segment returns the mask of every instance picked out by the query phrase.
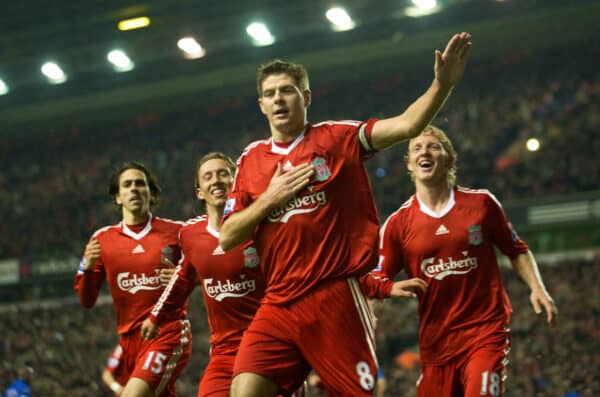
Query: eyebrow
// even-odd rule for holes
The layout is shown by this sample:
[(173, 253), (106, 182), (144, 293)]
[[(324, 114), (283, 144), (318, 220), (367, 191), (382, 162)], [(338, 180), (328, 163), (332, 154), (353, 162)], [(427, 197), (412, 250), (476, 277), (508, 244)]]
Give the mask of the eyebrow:
[(121, 184), (123, 184), (127, 182), (134, 182), (143, 181), (145, 184), (146, 182), (145, 178), (134, 178), (132, 179), (125, 179), (121, 181)]

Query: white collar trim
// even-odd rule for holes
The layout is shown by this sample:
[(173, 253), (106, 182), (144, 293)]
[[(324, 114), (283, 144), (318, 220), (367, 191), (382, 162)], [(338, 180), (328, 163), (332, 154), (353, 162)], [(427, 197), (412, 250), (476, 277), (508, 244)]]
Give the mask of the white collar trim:
[(421, 201), (415, 192), (415, 196), (419, 204), (419, 207), (422, 212), (434, 218), (441, 218), (445, 216), (454, 207), (455, 203), (455, 199), (454, 186), (450, 190), (450, 197), (446, 206), (441, 212), (440, 215), (436, 213), (428, 207)]
[(290, 153), (303, 139), (308, 128), (308, 124), (299, 136), (287, 147), (281, 147), (277, 145), (273, 138), (271, 138), (271, 151), (278, 154), (286, 155)]
[(206, 228), (207, 232), (213, 236), (218, 239), (220, 237), (220, 233), (211, 226), (210, 221), (210, 219), (207, 215), (207, 224)]
[(138, 233), (133, 232), (123, 221), (121, 222), (122, 226), (123, 233), (128, 236), (134, 239), (139, 241), (143, 238), (151, 231), (152, 227), (151, 222), (152, 224), (152, 214), (150, 214), (150, 216), (144, 228)]

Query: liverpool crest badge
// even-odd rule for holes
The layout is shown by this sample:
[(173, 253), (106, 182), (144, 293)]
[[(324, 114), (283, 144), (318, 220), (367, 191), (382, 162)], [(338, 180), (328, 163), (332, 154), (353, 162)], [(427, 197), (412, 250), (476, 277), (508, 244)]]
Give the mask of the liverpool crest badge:
[(245, 267), (250, 268), (256, 268), (260, 263), (259, 257), (257, 251), (254, 247), (248, 247), (243, 251), (244, 257), (244, 263)]
[(469, 229), (469, 243), (470, 245), (474, 245), (476, 246), (481, 244), (483, 239), (482, 233), (480, 225), (472, 225)]
[(315, 170), (315, 178), (316, 180), (321, 182), (327, 180), (331, 176), (331, 172), (326, 163), (325, 159), (324, 158), (316, 157), (312, 162), (313, 165)]

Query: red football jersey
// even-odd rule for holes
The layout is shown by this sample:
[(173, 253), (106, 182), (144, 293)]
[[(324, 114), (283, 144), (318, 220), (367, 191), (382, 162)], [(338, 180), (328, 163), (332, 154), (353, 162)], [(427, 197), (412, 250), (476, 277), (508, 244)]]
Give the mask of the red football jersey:
[(364, 157), (359, 140), (359, 129), (369, 135), (375, 119), (366, 123), (355, 121), (325, 122), (307, 127), (301, 135), (287, 147), (278, 146), (272, 138), (250, 144), (238, 160), (238, 168), (233, 187), (225, 209), (225, 216), (249, 206), (267, 187), (279, 163), (284, 171), (294, 166), (309, 162), (313, 164), (315, 173), (309, 186), (283, 205), (272, 210), (258, 226), (253, 236), (261, 261), (263, 272), (267, 278), (265, 302), (277, 304), (292, 301), (319, 284), (329, 280), (363, 274), (372, 269), (377, 262), (377, 248), (379, 222), (369, 180), (363, 164)]
[(498, 267), (494, 246), (511, 259), (528, 251), (528, 247), (517, 235), (496, 198), (486, 190), (474, 190), (454, 187), (447, 208), (438, 216), (422, 204), (415, 194), (389, 217), (382, 229), (381, 251), (380, 262), (376, 271), (392, 279), (403, 268), (409, 277), (420, 277), (429, 284), (425, 294), (418, 293), (420, 324), (419, 334), (421, 358), (425, 364), (442, 364), (484, 339), (487, 334), (497, 329), (499, 323), (508, 323), (511, 309)]
[[(161, 263), (162, 249), (170, 247), (173, 263), (179, 260), (178, 236), (182, 223), (151, 216), (145, 227), (138, 234), (122, 223), (100, 229), (92, 236), (100, 243), (101, 255), (92, 271), (83, 271), (83, 258), (75, 279), (75, 287), (82, 305), (89, 307), (94, 305), (104, 280), (107, 280), (117, 316), (118, 334), (124, 334), (140, 326), (148, 315), (164, 289), (160, 284), (159, 271), (166, 266)], [(171, 319), (178, 319), (185, 315), (185, 308), (181, 307), (169, 315)]]
[(200, 285), (202, 289), (211, 333), (210, 343), (213, 351), (236, 351), (243, 333), (252, 320), (263, 296), (265, 287), (263, 277), (260, 271), (258, 255), (255, 248), (249, 244), (224, 252), (218, 244), (219, 233), (209, 226), (208, 216), (204, 215), (188, 221), (181, 230), (180, 241), (183, 256), (180, 268), (153, 309), (151, 315), (154, 320), (160, 323), (164, 316), (182, 305), (187, 299), (195, 285)]

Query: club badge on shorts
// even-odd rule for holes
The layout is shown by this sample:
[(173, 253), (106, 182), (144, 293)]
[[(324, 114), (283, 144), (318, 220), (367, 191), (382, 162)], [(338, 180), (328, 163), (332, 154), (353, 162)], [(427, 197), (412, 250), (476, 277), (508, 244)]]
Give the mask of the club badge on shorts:
[(481, 230), (481, 226), (479, 225), (472, 225), (469, 229), (469, 244), (472, 245), (477, 246), (481, 244), (483, 240), (482, 232)]
[(316, 157), (312, 162), (313, 167), (314, 165), (315, 173), (315, 178), (316, 180), (321, 182), (327, 180), (331, 176), (331, 172), (326, 163), (325, 159), (320, 157)]

